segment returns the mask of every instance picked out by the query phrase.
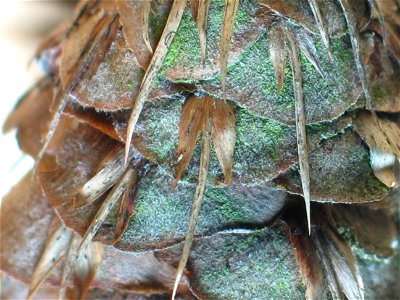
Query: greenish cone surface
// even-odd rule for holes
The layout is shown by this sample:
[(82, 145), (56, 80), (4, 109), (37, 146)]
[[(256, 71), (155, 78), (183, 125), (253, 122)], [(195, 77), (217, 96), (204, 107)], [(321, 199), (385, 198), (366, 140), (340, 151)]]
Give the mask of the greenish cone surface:
[[(169, 15), (173, 1), (150, 1), (80, 2), (69, 26), (52, 33), (39, 47), (36, 57), (49, 73), (22, 98), (4, 125), (5, 132), (16, 127), (21, 149), (37, 160), (33, 180), (29, 174), (3, 200), (1, 215), (1, 269), (24, 285), (29, 285), (36, 274), (43, 251), (57, 249), (57, 242), (49, 242), (47, 228), (54, 217), (80, 240), (90, 227), (95, 238), (85, 241), (90, 249), (101, 249), (81, 263), (76, 263), (76, 250), (56, 252), (62, 259), (49, 265), (52, 271), (43, 278), (43, 287), (64, 285), (66, 296), (109, 299), (168, 299), (171, 295), (186, 236), (192, 202), (197, 185), (206, 184), (190, 255), (177, 291), (178, 299), (397, 299), (400, 295), (396, 282), (400, 275), (398, 234), (399, 214), (400, 100), (398, 34), (392, 29), (400, 24), (398, 11), (390, 12), (389, 4), (361, 0), (297, 1), (241, 0), (235, 15), (226, 71), (226, 101), (221, 86), (221, 39), (226, 1), (211, 0), (207, 12), (198, 9), (199, 1), (189, 1), (181, 17)], [(311, 228), (307, 226), (296, 134), (295, 95), (293, 63), (289, 58), (287, 34), (292, 34), (299, 52), (310, 184), (311, 206)], [(205, 122), (211, 122), (211, 149), (206, 182), (199, 182), (201, 150), (200, 141), (206, 130)], [(139, 113), (126, 163), (124, 150), (131, 113)], [(205, 41), (199, 41), (197, 21), (205, 15), (207, 20)], [(141, 110), (132, 109), (139, 93), (147, 94)], [(71, 261), (71, 273), (61, 275), (63, 261)], [(160, 48), (170, 44), (168, 50), (158, 63)], [(201, 57), (200, 42), (206, 43), (205, 61)], [(373, 109), (369, 110), (365, 95), (372, 96)], [(156, 71), (155, 80), (145, 83), (148, 74)], [(179, 24), (177, 31), (169, 31), (172, 21)], [(356, 37), (348, 33), (349, 25), (356, 29)], [(363, 66), (363, 76), (359, 74), (358, 62)], [(350, 25), (349, 15), (358, 21)]]

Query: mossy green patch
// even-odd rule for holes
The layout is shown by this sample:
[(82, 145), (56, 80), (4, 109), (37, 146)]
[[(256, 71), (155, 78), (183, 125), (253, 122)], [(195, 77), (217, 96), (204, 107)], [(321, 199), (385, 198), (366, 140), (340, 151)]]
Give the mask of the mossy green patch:
[(132, 81), (128, 81), (126, 85), (127, 88), (129, 89), (133, 89), (133, 85)]
[[(173, 178), (166, 174), (164, 169), (159, 167), (151, 172), (143, 181), (136, 202), (136, 208), (129, 225), (121, 240), (122, 244), (129, 244), (134, 250), (159, 248), (163, 245), (176, 243), (184, 239), (186, 228), (190, 218), (190, 212), (195, 190), (195, 185), (185, 183), (179, 184), (175, 189), (171, 190)], [(196, 235), (210, 234), (231, 226), (258, 224), (263, 224), (273, 218), (282, 208), (285, 202), (286, 193), (266, 188), (262, 189), (250, 187), (238, 189), (228, 188), (214, 188), (207, 186), (204, 196), (198, 222), (196, 228)]]
[[(128, 236), (130, 241), (137, 240), (137, 241), (144, 240), (148, 243), (151, 242), (159, 242), (162, 236), (170, 234), (173, 235), (177, 232), (184, 232), (186, 223), (182, 221), (182, 216), (188, 215), (190, 207), (186, 202), (189, 202), (194, 192), (193, 188), (181, 190), (174, 192), (169, 195), (164, 192), (165, 188), (160, 188), (151, 182), (151, 180), (146, 179), (141, 187), (135, 206), (135, 212), (130, 221), (130, 225), (124, 236)], [(166, 181), (164, 184), (168, 184)]]
[[(234, 150), (233, 165), (233, 172), (240, 177), (242, 183), (260, 184), (264, 184), (279, 173), (284, 168), (297, 161), (297, 151), (296, 130), (294, 126), (289, 126), (270, 119), (260, 117), (253, 115), (248, 109), (237, 107), (235, 112), (236, 118), (236, 141)], [(311, 149), (314, 149), (322, 139), (327, 139), (335, 136), (347, 126), (347, 118), (342, 121), (330, 122), (323, 122), (307, 126), (308, 140)], [(182, 180), (188, 182), (197, 183), (200, 159), (200, 147), (198, 142), (195, 148), (192, 159), (188, 165), (183, 175)], [(213, 184), (217, 181), (223, 181), (223, 174), (214, 150), (212, 147), (210, 158), (208, 182)]]
[[(331, 138), (322, 140), (316, 149), (311, 152), (309, 156), (311, 187), (311, 198), (316, 201), (344, 203), (359, 203), (368, 202), (380, 199), (388, 193), (388, 188), (375, 177), (371, 168), (370, 163), (369, 151), (365, 146), (362, 140), (348, 128), (340, 131)], [(282, 176), (285, 188), (297, 193), (301, 185), (301, 181), (297, 165), (290, 167)], [(283, 182), (278, 178), (277, 183)], [(339, 132), (343, 130), (343, 134)]]
[(177, 33), (175, 34), (173, 42), (171, 44), (166, 57), (164, 61), (162, 70), (161, 71), (161, 75), (165, 72), (165, 68), (166, 69), (177, 63), (178, 59), (180, 64), (184, 64), (193, 67), (200, 59), (200, 46), (199, 41), (197, 35), (197, 29), (196, 25), (191, 16), (189, 10), (185, 10), (185, 11), (178, 29)]
[[(161, 70), (159, 75), (164, 77), (166, 70), (176, 65), (186, 70), (191, 70), (200, 67), (200, 61), (201, 57), (200, 52), (200, 42), (199, 42), (197, 26), (191, 15), (190, 10), (187, 8), (184, 13), (181, 22), (169, 49)], [(211, 1), (209, 9), (209, 13), (207, 23), (207, 51), (213, 56), (219, 52), (223, 13), (224, 1), (217, 0), (219, 1)], [(252, 1), (247, 0), (240, 2), (237, 14), (235, 18), (234, 27), (234, 31), (239, 30), (248, 23), (252, 21), (252, 17), (250, 16), (250, 12), (256, 4)], [(177, 81), (180, 82), (192, 82), (192, 78), (182, 78)]]
[(245, 182), (262, 182), (268, 180), (276, 174), (277, 170), (282, 163), (288, 159), (293, 159), (294, 153), (296, 146), (295, 128), (279, 123), (273, 120), (257, 117), (251, 114), (246, 109), (238, 108), (236, 115), (236, 122), (237, 138), (234, 157), (234, 171), (241, 175)]
[[(279, 158), (279, 151), (278, 146), (286, 139), (288, 135), (292, 134), (290, 127), (281, 124), (275, 121), (268, 119), (257, 118), (244, 109), (238, 109), (236, 117), (237, 117), (236, 126), (238, 143), (236, 144), (241, 151), (242, 146), (249, 146), (252, 148), (252, 152), (256, 152), (261, 157), (265, 156), (272, 160)], [(240, 156), (235, 158), (240, 161)], [(266, 162), (260, 162), (260, 164), (264, 164)]]
[[(241, 182), (250, 184), (264, 184), (279, 173), (297, 160), (297, 147), (295, 127), (286, 125), (273, 120), (255, 116), (248, 109), (236, 107), (235, 111), (236, 119), (236, 140), (233, 161), (233, 172), (241, 178)], [(182, 96), (146, 102), (143, 112), (139, 120), (137, 132), (141, 135), (145, 149), (153, 155), (158, 164), (162, 165), (171, 174), (175, 174), (176, 162), (176, 152), (178, 141), (178, 128), (183, 100)], [(327, 139), (336, 135), (348, 124), (344, 120), (335, 122), (323, 122), (307, 126), (309, 147), (314, 148), (323, 139)], [(182, 177), (182, 181), (193, 183), (197, 183), (200, 160), (200, 144), (198, 139), (192, 157)], [(208, 177), (208, 183), (213, 185), (224, 180), (223, 174), (213, 146), (212, 145), (210, 157)]]
[[(249, 109), (254, 113), (261, 116), (271, 118), (285, 123), (294, 124), (294, 95), (292, 79), (292, 72), (289, 59), (288, 58), (285, 67), (285, 77), (281, 91), (277, 93), (277, 84), (273, 66), (269, 52), (269, 42), (268, 35), (264, 35), (244, 51), (236, 62), (228, 68), (227, 84), (228, 88), (227, 93), (228, 98)], [(335, 118), (344, 113), (357, 99), (354, 90), (355, 80), (351, 48), (348, 44), (347, 37), (332, 39), (332, 52), (335, 60), (329, 61), (324, 47), (316, 36), (313, 41), (316, 49), (316, 58), (323, 72), (323, 77), (303, 53), (299, 53), (302, 73), (304, 102), (308, 123), (314, 123)], [(216, 97), (221, 97), (221, 90), (217, 88), (220, 84), (219, 76), (201, 82), (202, 88)]]
[(370, 163), (370, 155), (368, 149), (362, 147), (353, 150), (349, 149), (346, 154), (347, 160), (349, 167), (353, 165), (356, 170), (362, 176), (353, 179), (355, 180), (354, 185), (347, 181), (349, 189), (348, 192), (357, 195), (368, 195), (370, 200), (376, 200), (370, 197), (382, 197), (388, 190), (386, 186), (375, 177), (372, 171)]
[(319, 140), (324, 140), (332, 138), (336, 136), (340, 133), (343, 133), (345, 129), (348, 125), (345, 119), (344, 118), (342, 123), (340, 119), (337, 123), (339, 124), (335, 124), (335, 122), (323, 122), (307, 125), (306, 127), (308, 139), (309, 141), (313, 138), (317, 138)]
[(142, 139), (147, 151), (155, 155), (158, 163), (162, 163), (174, 157), (178, 141), (178, 127), (182, 103), (181, 98), (168, 98), (166, 99), (159, 99), (153, 102), (146, 102), (138, 124), (138, 133), (142, 135)]
[(228, 68), (228, 77), (229, 85), (234, 86), (237, 91), (246, 92), (254, 83), (255, 92), (264, 95), (272, 96), (268, 101), (273, 101), (277, 103), (278, 110), (290, 109), (294, 108), (294, 98), (293, 89), (291, 83), (291, 70), (289, 64), (286, 65), (285, 72), (286, 78), (280, 93), (276, 93), (276, 83), (274, 71), (271, 60), (269, 56), (267, 37), (264, 35), (255, 43), (242, 54), (239, 61)]
[[(295, 128), (276, 122), (277, 121), (262, 118), (252, 115), (248, 110), (241, 108), (237, 108), (236, 113), (236, 140), (233, 161), (233, 171), (241, 177), (244, 183), (264, 183), (272, 176), (276, 173), (276, 168), (281, 164), (289, 157), (293, 158), (294, 152), (291, 148), (296, 149)], [(195, 148), (193, 157), (184, 174), (182, 180), (195, 183), (198, 177), (198, 168), (200, 161), (200, 148), (198, 143)], [(209, 166), (209, 182), (213, 183), (223, 180), (223, 176), (221, 168), (213, 148), (212, 147)]]
[(239, 207), (237, 202), (235, 203), (229, 195), (224, 189), (220, 188), (216, 188), (212, 189), (208, 189), (205, 193), (205, 198), (213, 202), (214, 205), (218, 206), (218, 211), (213, 218), (217, 218), (224, 222), (231, 224), (236, 223), (242, 223), (249, 222), (249, 217), (244, 214), (241, 207)]
[[(199, 138), (193, 152), (193, 156), (186, 169), (182, 177), (182, 180), (187, 182), (196, 183), (198, 178), (200, 161), (201, 151), (200, 144), (200, 140)], [(208, 176), (207, 180), (211, 183), (215, 183), (218, 181), (223, 181), (223, 176), (218, 159), (215, 152), (213, 145), (212, 144), (209, 163)]]
[(299, 282), (299, 276), (291, 246), (285, 236), (279, 231), (278, 226), (270, 229), (259, 230), (248, 234), (229, 234), (213, 237), (213, 241), (206, 239), (194, 247), (192, 263), (194, 270), (194, 289), (205, 292), (208, 299), (299, 299), (304, 297), (304, 288)]

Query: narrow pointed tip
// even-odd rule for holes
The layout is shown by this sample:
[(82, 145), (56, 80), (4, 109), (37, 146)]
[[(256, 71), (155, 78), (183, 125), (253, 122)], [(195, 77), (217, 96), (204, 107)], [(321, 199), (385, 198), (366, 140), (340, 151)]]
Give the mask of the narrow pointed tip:
[(307, 219), (308, 231), (310, 237), (311, 235), (311, 224), (310, 207), (310, 200), (305, 200), (306, 210)]
[(32, 290), (30, 289), (25, 299), (26, 300), (31, 300), (33, 295), (35, 291), (36, 290)]
[(188, 254), (187, 256), (188, 252), (184, 250), (187, 245), (190, 249), (190, 245), (186, 244), (187, 240), (185, 240), (185, 243), (181, 259), (178, 266), (175, 279), (173, 291), (171, 299), (174, 300), (176, 296), (179, 284), (182, 278), (183, 273), (187, 262)]
[(174, 286), (171, 299), (174, 300), (176, 296), (177, 291), (181, 276), (181, 274), (177, 274), (177, 276), (175, 280)]
[(129, 156), (130, 147), (131, 141), (131, 137), (129, 136), (128, 135), (127, 140), (125, 146), (125, 150), (124, 163), (124, 167), (128, 166), (127, 165), (128, 160)]
[(331, 47), (329, 37), (325, 35), (322, 35), (322, 37), (323, 43), (326, 49), (326, 51), (331, 62), (335, 59), (334, 58), (333, 56)]

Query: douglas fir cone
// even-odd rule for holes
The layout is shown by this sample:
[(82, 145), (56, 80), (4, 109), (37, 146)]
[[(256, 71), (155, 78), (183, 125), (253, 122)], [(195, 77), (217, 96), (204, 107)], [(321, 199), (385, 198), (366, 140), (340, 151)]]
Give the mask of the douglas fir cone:
[(399, 246), (398, 241), (400, 164), (400, 4), (397, 0), (133, 0), (122, 1), (83, 1), (78, 3), (71, 21), (56, 28), (41, 43), (34, 56), (47, 74), (22, 97), (4, 125), (4, 132), (16, 127), (20, 148), (35, 159), (35, 166), (3, 200), (1, 212), (1, 262), (3, 289), (12, 284), (28, 287), (22, 297), (40, 297), (50, 290), (60, 299), (367, 299), (399, 299)]

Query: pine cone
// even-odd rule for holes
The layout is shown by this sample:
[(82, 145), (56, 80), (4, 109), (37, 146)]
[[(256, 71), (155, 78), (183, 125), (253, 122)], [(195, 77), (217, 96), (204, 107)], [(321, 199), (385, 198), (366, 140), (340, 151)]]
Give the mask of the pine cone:
[(398, 226), (400, 166), (400, 53), (399, 46), (400, 6), (397, 1), (333, 0), (325, 1), (227, 0), (123, 1), (80, 1), (70, 23), (56, 28), (38, 48), (35, 58), (47, 73), (20, 101), (4, 125), (4, 132), (16, 127), (20, 148), (35, 159), (34, 169), (3, 199), (1, 215), (1, 269), (18, 281), (5, 277), (3, 284), (29, 285), (28, 299), (41, 287), (56, 286), (59, 299), (161, 299), (173, 297), (184, 299), (398, 299), (400, 294), (396, 284), (399, 272)]

